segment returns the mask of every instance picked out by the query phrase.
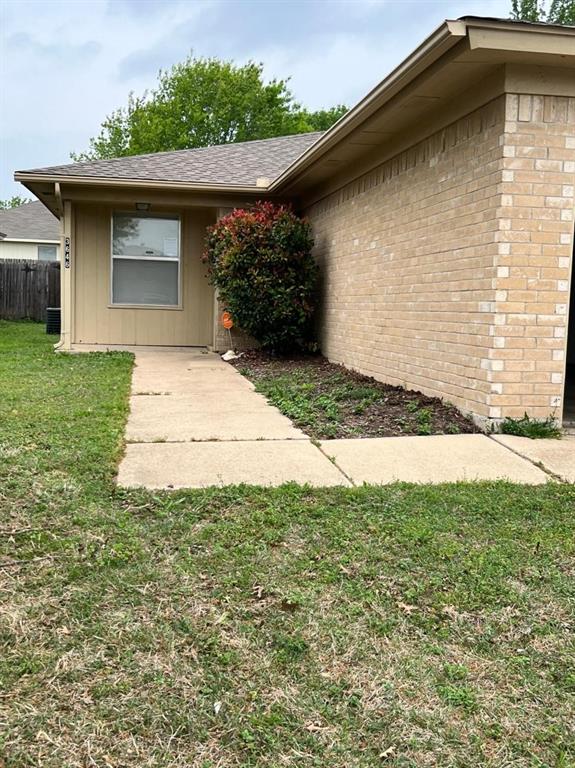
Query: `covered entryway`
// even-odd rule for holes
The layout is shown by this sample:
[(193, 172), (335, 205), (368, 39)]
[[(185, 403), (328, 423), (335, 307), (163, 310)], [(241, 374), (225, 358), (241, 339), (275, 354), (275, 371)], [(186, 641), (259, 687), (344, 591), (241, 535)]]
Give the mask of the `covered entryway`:
[(124, 204), (108, 205), (82, 203), (74, 205), (73, 216), (75, 234), (73, 268), (75, 285), (72, 330), (73, 345), (90, 344), (187, 346), (205, 346), (212, 344), (214, 295), (201, 259), (206, 229), (217, 217), (217, 209), (155, 206), (151, 210), (142, 212)]

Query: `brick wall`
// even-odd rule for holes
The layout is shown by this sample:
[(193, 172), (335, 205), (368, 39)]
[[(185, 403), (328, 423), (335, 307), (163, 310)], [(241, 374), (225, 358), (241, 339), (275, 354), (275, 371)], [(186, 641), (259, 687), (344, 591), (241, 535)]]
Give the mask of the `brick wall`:
[[(562, 388), (561, 329), (565, 324), (572, 197), (569, 181), (573, 151), (568, 126), (570, 111), (558, 105), (569, 100), (544, 100), (544, 113), (535, 125), (523, 99), (507, 95), (498, 98), (311, 206), (306, 212), (314, 228), (317, 255), (324, 277), (320, 330), (323, 352), (331, 359), (385, 381), (441, 396), (482, 420), (527, 411), (548, 414)], [(542, 146), (537, 157), (521, 156), (535, 131)], [(517, 172), (543, 172), (545, 179), (517, 177)], [(524, 132), (516, 110), (521, 109), (521, 120), (536, 127)], [(532, 188), (540, 183), (549, 185), (546, 191)], [(523, 228), (524, 221), (532, 221), (533, 228)], [(532, 204), (540, 213), (531, 215)]]
[(230, 349), (237, 351), (243, 351), (256, 348), (260, 345), (250, 335), (237, 327), (233, 327), (230, 332), (224, 328), (221, 322), (221, 318), (222, 314), (226, 308), (224, 304), (215, 297), (214, 320), (214, 342), (212, 346), (213, 351), (223, 353)]
[(489, 416), (490, 383), (485, 362), (491, 342), (490, 331), (494, 322), (494, 263), (498, 248), (499, 225), (496, 214), (501, 176), (502, 151), (500, 141), (504, 126), (505, 97), (501, 97), (387, 162), (319, 202), (306, 211), (314, 229), (317, 256), (324, 276), (321, 328), (322, 349), (329, 358), (384, 381), (416, 389), (448, 399), (463, 410)]
[(507, 100), (505, 132), (502, 139), (503, 159), (499, 221), (495, 307), (497, 315), (494, 328), (489, 377), (491, 384), (490, 416), (496, 418), (507, 415), (518, 416), (527, 411), (530, 415), (543, 417), (556, 410), (560, 412), (563, 397), (570, 276), (573, 247), (573, 225), (575, 166), (575, 99), (553, 96), (508, 94)]

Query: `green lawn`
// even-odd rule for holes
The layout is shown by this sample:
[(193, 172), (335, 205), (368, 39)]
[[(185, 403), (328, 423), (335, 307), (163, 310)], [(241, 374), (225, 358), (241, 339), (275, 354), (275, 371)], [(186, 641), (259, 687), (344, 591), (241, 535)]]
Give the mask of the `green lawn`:
[(574, 579), (575, 488), (557, 484), (534, 488), (497, 484), (311, 490), (291, 485), (275, 490), (251, 488), (165, 493), (126, 492), (115, 489), (112, 477), (121, 452), (131, 358), (119, 353), (78, 356), (55, 355), (41, 325), (0, 323), (0, 764), (5, 768), (36, 766), (47, 768), (224, 768), (238, 766), (349, 768), (354, 766), (566, 768), (575, 764)]

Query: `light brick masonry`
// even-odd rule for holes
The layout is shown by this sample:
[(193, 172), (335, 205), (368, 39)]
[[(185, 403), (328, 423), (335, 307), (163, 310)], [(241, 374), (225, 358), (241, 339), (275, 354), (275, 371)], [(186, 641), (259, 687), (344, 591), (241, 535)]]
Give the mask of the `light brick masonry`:
[(320, 326), (322, 349), (330, 359), (384, 381), (443, 397), (483, 422), (527, 413), (541, 417), (561, 408), (564, 384), (566, 331), (573, 236), (575, 168), (575, 98), (505, 94), (312, 205), (306, 212), (313, 226), (317, 257), (323, 270), (323, 305)]
[(489, 356), (491, 393), (489, 404), (489, 416), (496, 419), (506, 415), (518, 416), (527, 411), (530, 415), (542, 417), (561, 409), (564, 387), (567, 324), (572, 253), (575, 169), (575, 99), (547, 96), (508, 94), (506, 98), (506, 120), (504, 133), (501, 138), (503, 154), (501, 193), (497, 215), (499, 223), (495, 286), (495, 323), (491, 330), (494, 344)]

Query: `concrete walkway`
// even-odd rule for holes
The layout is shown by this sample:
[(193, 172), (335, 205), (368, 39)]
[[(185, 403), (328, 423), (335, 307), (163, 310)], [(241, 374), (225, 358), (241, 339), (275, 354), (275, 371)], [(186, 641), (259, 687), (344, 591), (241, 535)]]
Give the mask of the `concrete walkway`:
[(322, 441), (321, 448), (355, 483), (386, 484), (398, 481), (421, 483), (435, 483), (465, 481), (509, 479), (517, 483), (534, 484), (546, 483), (549, 478), (542, 470), (482, 434), (463, 434), (455, 435), (415, 436)]
[(503, 446), (537, 465), (542, 467), (549, 473), (561, 480), (571, 483), (575, 483), (575, 435), (566, 435), (561, 440), (547, 439), (534, 440), (527, 438), (508, 435), (497, 435), (493, 438)]
[(126, 429), (127, 448), (117, 476), (119, 485), (131, 487), (164, 488), (201, 487), (246, 483), (264, 485), (278, 485), (291, 481), (318, 486), (350, 485), (349, 481), (310, 440), (262, 396), (256, 393), (252, 384), (217, 355), (193, 349), (167, 351), (153, 348), (136, 348), (129, 417)]
[(479, 434), (337, 440), (315, 443), (255, 391), (252, 384), (218, 356), (199, 349), (133, 348), (136, 356), (126, 434), (127, 448), (119, 469), (118, 484), (125, 487), (168, 488), (194, 488), (244, 483), (273, 487), (291, 481), (318, 487), (339, 485), (386, 484), (398, 481), (430, 483), (503, 479), (526, 484), (539, 484), (558, 479), (575, 482), (575, 438), (558, 441), (536, 441), (505, 436), (489, 437)]

